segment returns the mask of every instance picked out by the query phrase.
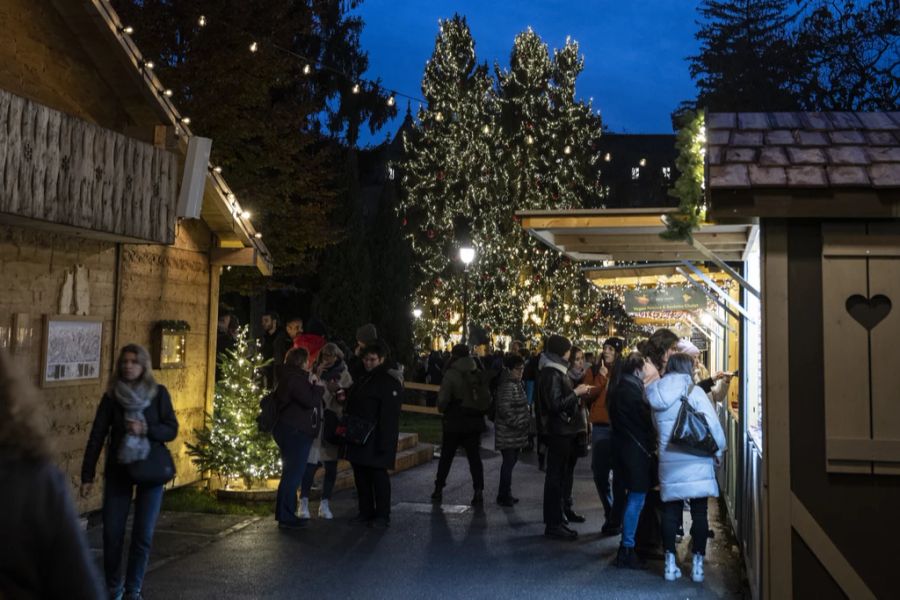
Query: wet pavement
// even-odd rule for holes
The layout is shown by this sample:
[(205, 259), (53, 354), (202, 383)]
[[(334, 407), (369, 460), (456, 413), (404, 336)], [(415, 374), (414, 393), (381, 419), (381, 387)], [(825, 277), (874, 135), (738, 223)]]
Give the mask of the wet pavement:
[[(352, 490), (335, 493), (332, 503), (335, 520), (313, 519), (308, 529), (284, 532), (270, 519), (164, 512), (155, 538), (153, 558), (143, 591), (146, 598), (409, 598), (680, 598), (746, 598), (738, 553), (715, 502), (710, 503), (711, 526), (717, 535), (709, 542), (705, 583), (695, 584), (687, 576), (670, 583), (662, 579), (662, 561), (650, 561), (647, 571), (624, 571), (611, 566), (620, 538), (599, 536), (603, 517), (586, 458), (579, 463), (575, 485), (576, 509), (587, 516), (587, 522), (573, 526), (582, 534), (574, 543), (543, 538), (541, 500), (543, 477), (527, 453), (514, 472), (513, 491), (522, 501), (512, 509), (494, 505), (501, 458), (485, 448), (486, 507), (477, 510), (467, 505), (472, 491), (465, 458), (456, 457), (441, 507), (429, 502), (437, 461), (393, 476), (392, 523), (389, 529), (372, 529), (347, 523), (357, 512)], [(678, 547), (682, 571), (690, 575), (689, 536)], [(689, 513), (685, 513), (685, 529), (689, 529)]]

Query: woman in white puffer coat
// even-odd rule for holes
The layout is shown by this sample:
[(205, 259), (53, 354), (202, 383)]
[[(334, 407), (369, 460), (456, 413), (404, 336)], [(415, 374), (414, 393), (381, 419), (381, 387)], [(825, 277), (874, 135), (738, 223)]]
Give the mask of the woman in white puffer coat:
[[(692, 580), (703, 581), (703, 562), (709, 532), (707, 514), (708, 497), (718, 497), (719, 493), (715, 470), (726, 448), (726, 438), (712, 404), (705, 393), (692, 382), (693, 360), (688, 354), (676, 353), (669, 358), (664, 377), (648, 386), (647, 394), (659, 435), (659, 474), (662, 509), (662, 536), (666, 555), (665, 578), (671, 581), (677, 579), (681, 573), (675, 562), (675, 538), (685, 499), (689, 501), (692, 520), (691, 532), (693, 556)], [(669, 444), (675, 422), (682, 405), (681, 398), (689, 393), (689, 405), (703, 414), (719, 449), (715, 457), (700, 456), (683, 451)]]

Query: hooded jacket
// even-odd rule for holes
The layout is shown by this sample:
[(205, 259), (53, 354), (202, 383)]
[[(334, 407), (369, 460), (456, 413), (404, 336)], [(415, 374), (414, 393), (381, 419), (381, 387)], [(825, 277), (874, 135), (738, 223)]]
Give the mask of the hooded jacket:
[(547, 435), (567, 435), (574, 436), (586, 429), (584, 411), (580, 409), (580, 400), (575, 393), (570, 379), (567, 374), (568, 368), (564, 360), (544, 352), (536, 386), (535, 404), (541, 433)]
[(483, 432), (485, 427), (483, 415), (469, 413), (463, 408), (463, 404), (470, 404), (473, 391), (468, 380), (468, 374), (477, 370), (477, 364), (473, 358), (468, 356), (455, 359), (445, 373), (438, 394), (438, 408), (443, 416), (443, 427), (444, 431), (456, 433), (466, 433)]
[[(714, 458), (694, 455), (669, 446), (673, 428), (681, 406), (681, 398), (693, 382), (690, 374), (670, 373), (647, 387), (647, 394), (659, 435), (659, 475), (662, 501), (708, 497), (717, 497), (719, 493), (715, 470)], [(711, 403), (706, 394), (696, 385), (689, 395), (689, 404), (704, 415), (719, 449), (716, 457), (721, 457), (726, 447), (726, 437)]]
[(346, 459), (355, 465), (377, 468), (393, 469), (396, 458), (403, 388), (395, 372), (383, 364), (369, 371), (363, 372), (353, 384), (348, 394), (345, 414), (350, 414), (376, 425), (366, 444), (361, 446), (347, 445), (346, 450)]

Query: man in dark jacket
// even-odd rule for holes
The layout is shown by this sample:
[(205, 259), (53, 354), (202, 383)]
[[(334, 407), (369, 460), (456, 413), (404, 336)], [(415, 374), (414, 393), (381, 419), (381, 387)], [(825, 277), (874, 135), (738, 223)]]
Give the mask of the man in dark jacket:
[(402, 396), (402, 382), (385, 363), (388, 348), (381, 342), (377, 340), (359, 352), (364, 371), (355, 379), (348, 396), (345, 415), (374, 427), (363, 445), (348, 445), (346, 458), (352, 464), (358, 497), (359, 514), (352, 521), (375, 527), (388, 527), (390, 523), (391, 488), (388, 470), (393, 469), (396, 457)]
[(275, 390), (278, 412), (278, 419), (273, 432), (273, 436), (281, 452), (282, 464), (282, 474), (277, 493), (276, 518), (280, 527), (293, 529), (305, 526), (307, 520), (301, 520), (296, 516), (297, 502), (296, 490), (301, 484), (312, 444), (318, 435), (321, 420), (324, 387), (318, 384), (307, 370), (308, 352), (302, 348), (295, 348), (287, 353), (281, 374), (281, 380)]
[(465, 450), (473, 482), (474, 494), (471, 503), (474, 507), (483, 505), (483, 495), (484, 483), (483, 466), (480, 455), (480, 437), (485, 428), (483, 414), (474, 412), (465, 406), (472, 405), (472, 376), (477, 370), (477, 366), (465, 345), (459, 344), (453, 347), (449, 366), (444, 375), (438, 396), (438, 408), (443, 417), (442, 445), (432, 500), (441, 501), (443, 489), (457, 450), (461, 445)]
[(264, 359), (271, 359), (271, 363), (263, 371), (266, 387), (272, 390), (277, 383), (287, 351), (292, 347), (292, 341), (282, 327), (280, 317), (275, 311), (267, 311), (262, 317), (261, 321), (265, 334), (260, 338), (261, 352)]
[(537, 379), (535, 404), (539, 410), (540, 428), (547, 446), (546, 473), (544, 489), (543, 510), (546, 537), (572, 540), (577, 538), (577, 532), (566, 525), (564, 499), (564, 482), (566, 467), (572, 454), (576, 449), (576, 436), (581, 427), (578, 417), (582, 397), (589, 392), (589, 386), (581, 384), (573, 390), (571, 381), (568, 376), (568, 360), (572, 345), (566, 337), (552, 334), (546, 341), (543, 362)]

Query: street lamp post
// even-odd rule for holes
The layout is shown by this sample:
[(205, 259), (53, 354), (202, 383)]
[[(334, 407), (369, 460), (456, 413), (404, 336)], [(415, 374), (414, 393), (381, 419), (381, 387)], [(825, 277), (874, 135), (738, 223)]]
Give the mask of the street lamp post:
[(467, 322), (468, 316), (468, 270), (469, 266), (473, 261), (475, 257), (475, 249), (469, 246), (462, 246), (459, 251), (459, 256), (464, 265), (464, 278), (463, 301), (463, 317), (462, 344), (468, 346), (468, 326)]

